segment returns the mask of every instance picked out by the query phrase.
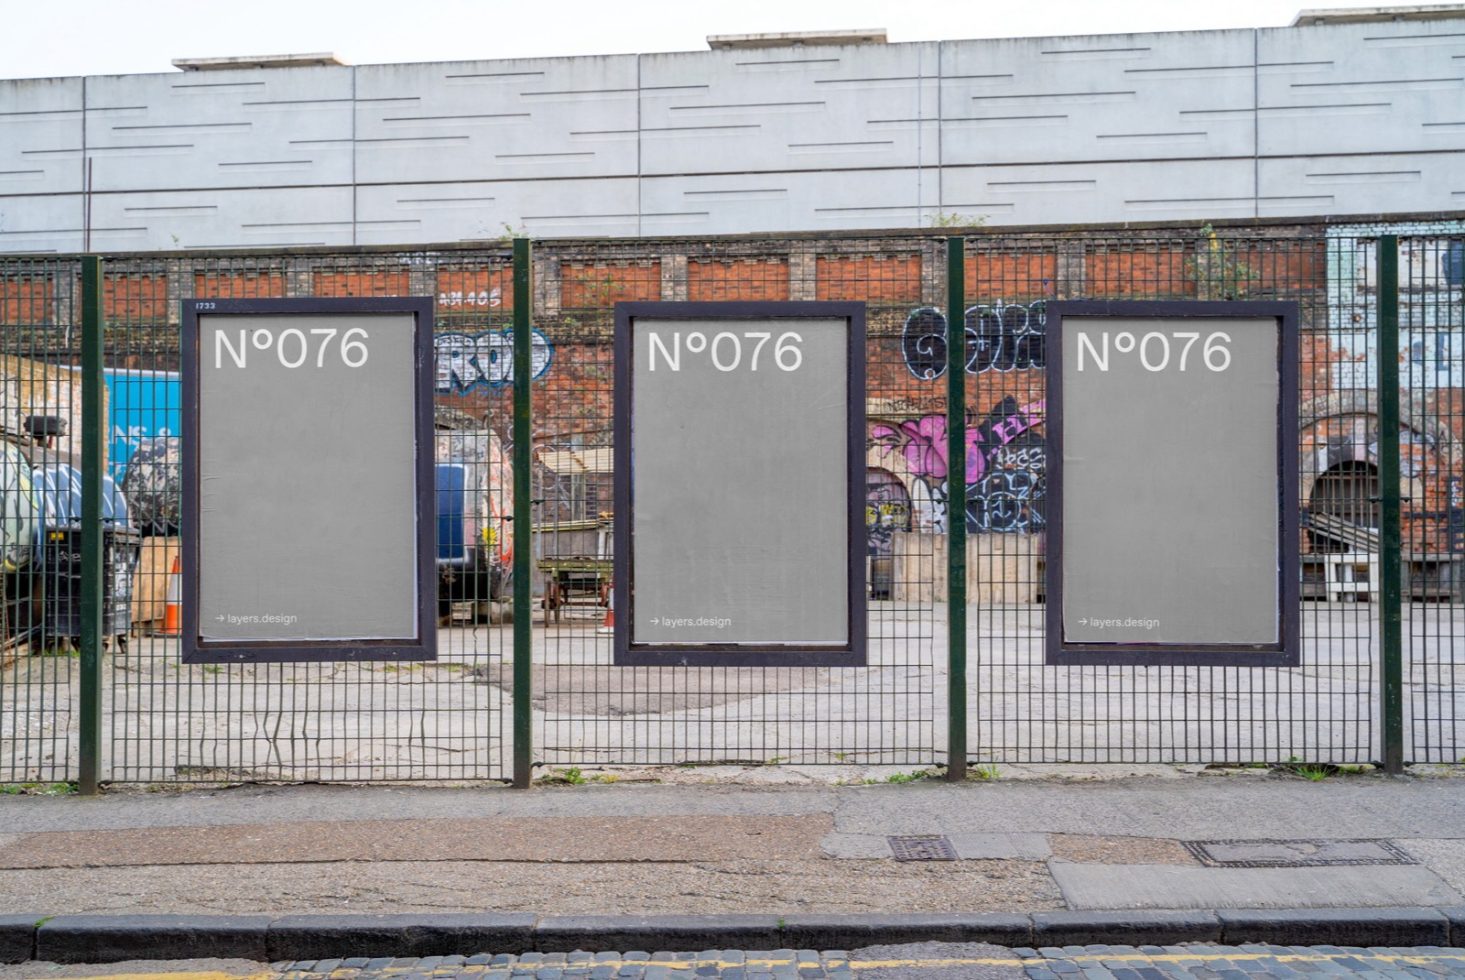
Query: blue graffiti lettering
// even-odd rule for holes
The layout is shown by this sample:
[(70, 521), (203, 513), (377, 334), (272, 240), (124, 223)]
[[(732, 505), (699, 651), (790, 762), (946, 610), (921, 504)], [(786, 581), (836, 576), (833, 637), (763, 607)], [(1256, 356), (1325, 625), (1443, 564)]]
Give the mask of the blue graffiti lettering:
[[(440, 392), (465, 393), (479, 386), (494, 388), (513, 381), (513, 344), (511, 331), (503, 330), (468, 334), (453, 332), (440, 333), (434, 338), (436, 390)], [(532, 379), (538, 379), (548, 371), (553, 355), (553, 348), (546, 335), (534, 329), (531, 343)]]

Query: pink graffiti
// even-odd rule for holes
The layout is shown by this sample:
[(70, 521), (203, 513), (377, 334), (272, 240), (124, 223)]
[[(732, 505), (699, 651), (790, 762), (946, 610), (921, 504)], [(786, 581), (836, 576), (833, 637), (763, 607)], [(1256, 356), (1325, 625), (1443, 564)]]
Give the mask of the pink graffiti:
[[(881, 456), (899, 448), (913, 475), (941, 481), (946, 479), (948, 468), (948, 448), (945, 416), (932, 415), (902, 422), (897, 426), (883, 424), (875, 426), (871, 433), (873, 440), (886, 446)], [(966, 434), (967, 458), (967, 481), (972, 482), (974, 461), (980, 466), (981, 454), (972, 452), (981, 435), (971, 428)]]
[[(929, 415), (917, 419), (904, 421), (897, 426), (882, 424), (874, 426), (871, 431), (872, 440), (884, 446), (882, 457), (897, 449), (903, 454), (913, 475), (936, 481), (945, 481), (948, 470), (946, 419), (945, 415)], [(1045, 399), (1022, 406), (1016, 412), (989, 426), (968, 425), (965, 437), (966, 450), (965, 481), (968, 486), (978, 483), (985, 473), (989, 456), (997, 449), (1011, 442), (1027, 431), (1043, 423), (1046, 406)]]

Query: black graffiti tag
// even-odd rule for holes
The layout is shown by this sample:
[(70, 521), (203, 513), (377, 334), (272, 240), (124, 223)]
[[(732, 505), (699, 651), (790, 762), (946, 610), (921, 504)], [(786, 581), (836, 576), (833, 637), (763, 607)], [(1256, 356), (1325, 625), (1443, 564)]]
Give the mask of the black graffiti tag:
[[(1039, 368), (1045, 366), (1046, 304), (1041, 300), (1025, 305), (999, 302), (989, 305), (983, 304), (968, 308), (964, 314), (967, 350), (966, 371), (971, 374)], [(902, 335), (902, 350), (908, 368), (915, 378), (933, 381), (945, 374), (947, 360), (946, 317), (934, 307), (923, 307), (913, 311), (906, 320)]]

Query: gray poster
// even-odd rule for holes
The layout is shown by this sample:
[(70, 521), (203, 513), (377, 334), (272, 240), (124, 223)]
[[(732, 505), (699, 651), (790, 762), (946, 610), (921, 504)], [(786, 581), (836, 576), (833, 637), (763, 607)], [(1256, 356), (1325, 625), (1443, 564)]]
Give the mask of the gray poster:
[(396, 313), (343, 315), (199, 315), (199, 635), (206, 640), (399, 640), (418, 636), (418, 595), (414, 316)]
[(1252, 319), (1075, 317), (1062, 318), (1062, 630), (1065, 643), (1272, 644), (1279, 642), (1279, 509), (1278, 486), (1279, 326), (1276, 318)]
[(685, 644), (849, 644), (849, 593), (848, 326), (845, 318), (818, 319), (634, 320), (631, 338), (633, 365), (632, 408), (634, 617), (630, 642)]

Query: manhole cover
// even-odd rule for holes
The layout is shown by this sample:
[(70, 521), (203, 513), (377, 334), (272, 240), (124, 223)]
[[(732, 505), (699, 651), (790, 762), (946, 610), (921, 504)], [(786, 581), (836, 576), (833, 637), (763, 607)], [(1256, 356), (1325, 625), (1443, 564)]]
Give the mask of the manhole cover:
[(1418, 863), (1390, 842), (1379, 840), (1307, 840), (1229, 840), (1184, 842), (1187, 849), (1205, 865), (1215, 867), (1284, 868), (1324, 866), (1409, 865)]
[(957, 861), (957, 854), (948, 837), (936, 835), (923, 836), (889, 836), (888, 841), (894, 857), (898, 861)]

